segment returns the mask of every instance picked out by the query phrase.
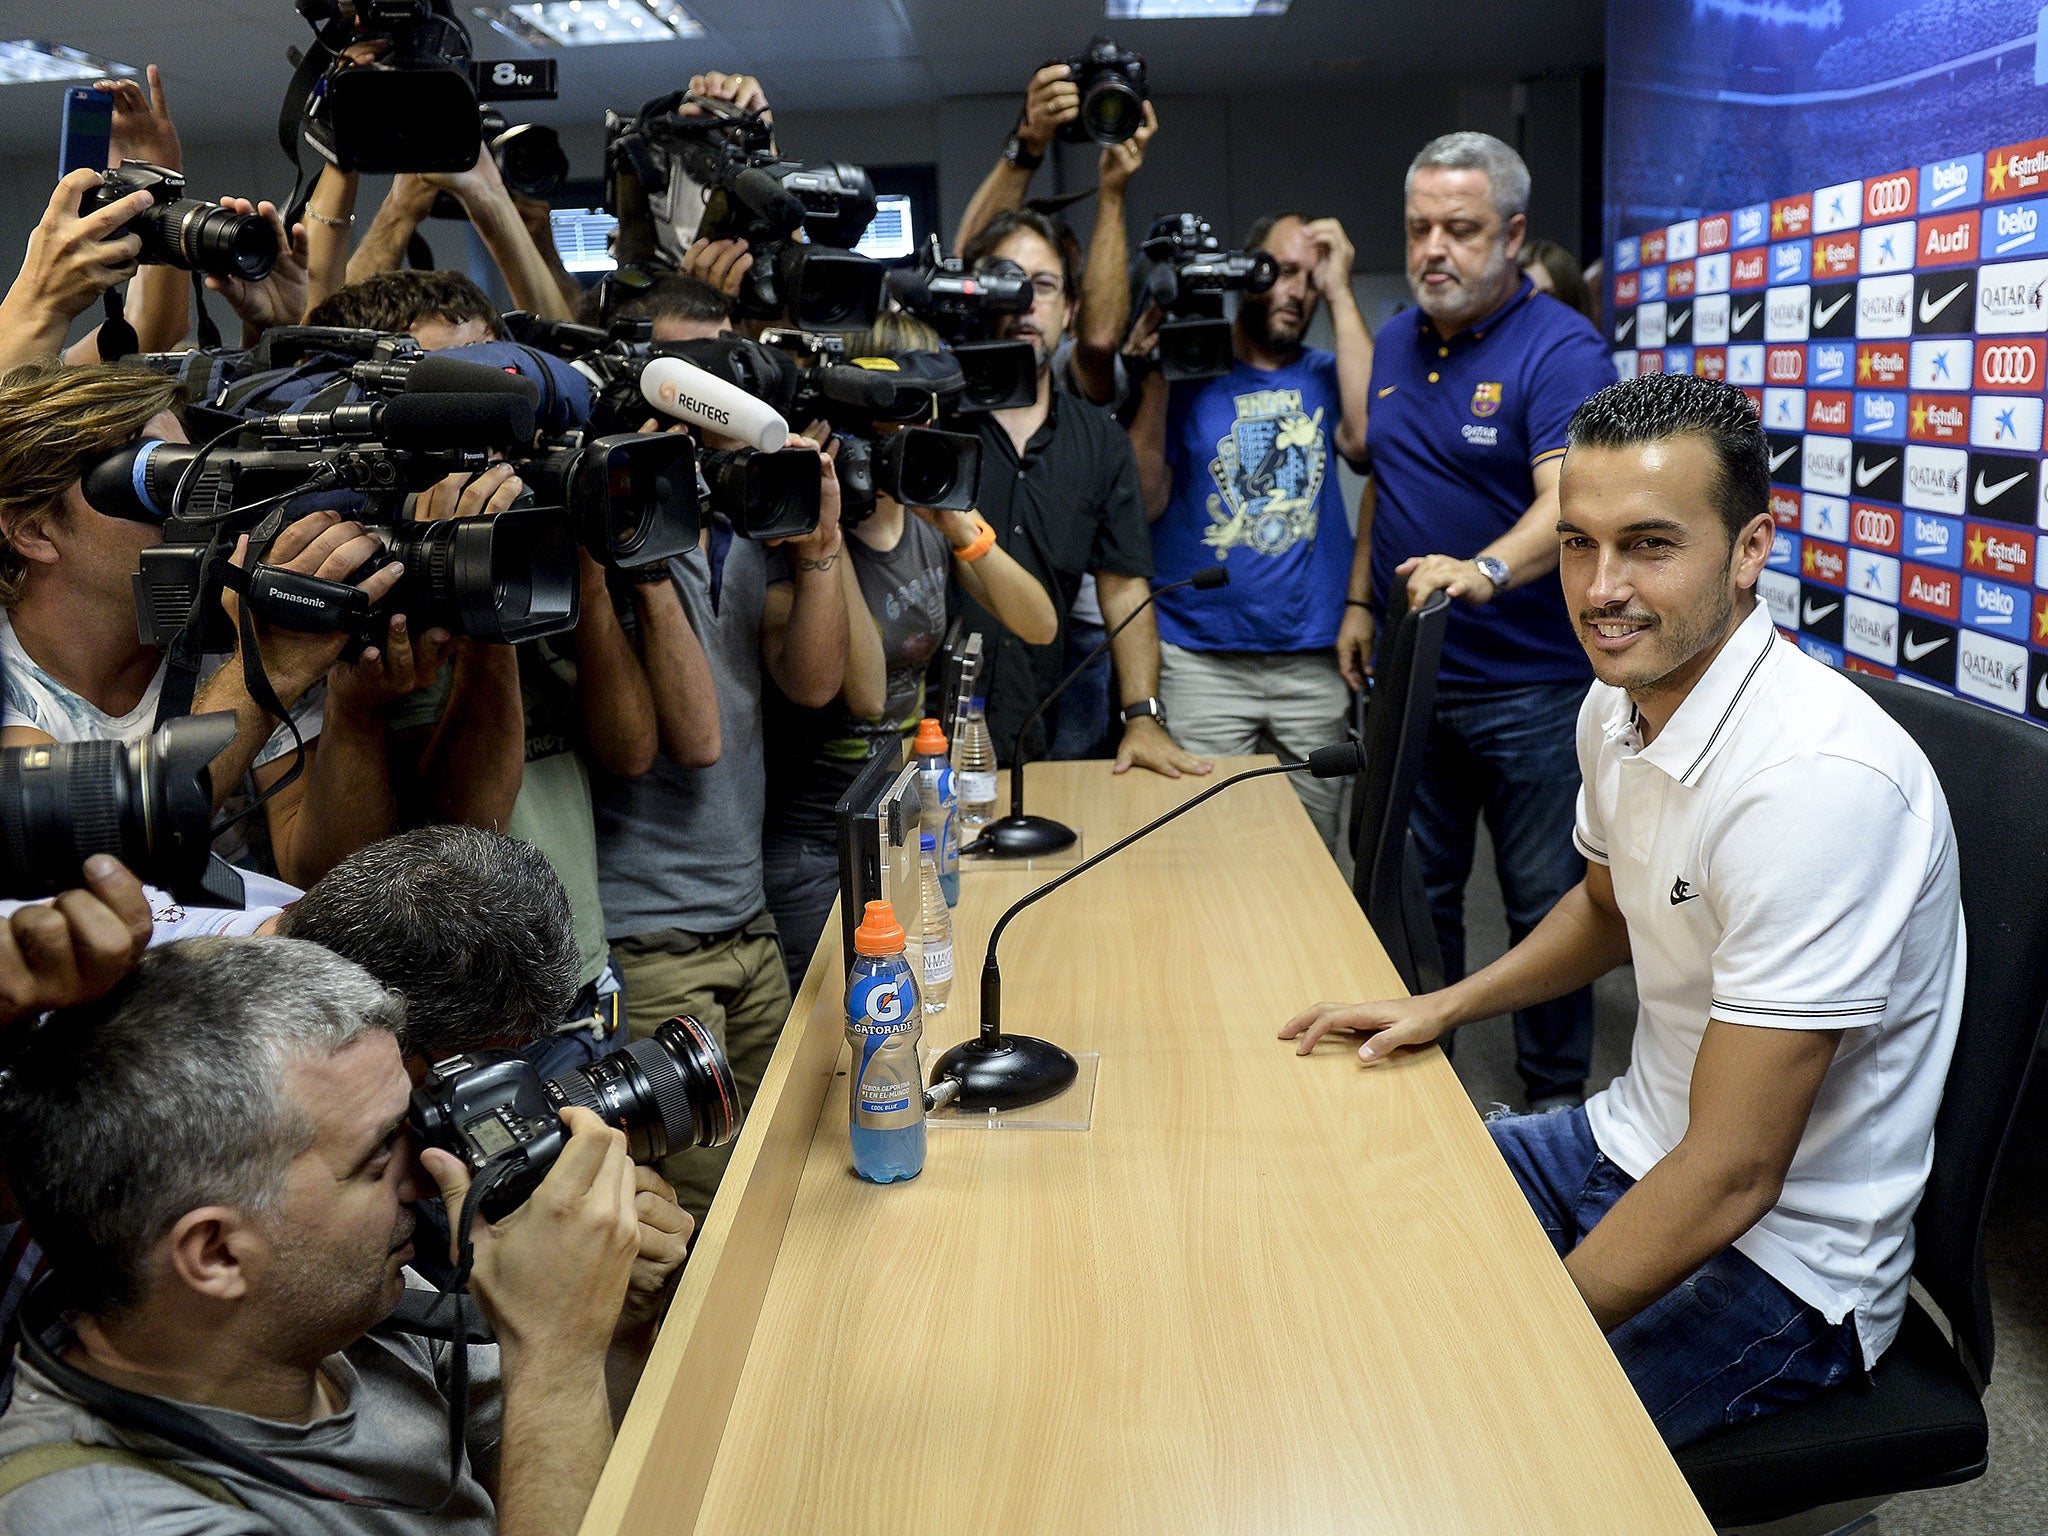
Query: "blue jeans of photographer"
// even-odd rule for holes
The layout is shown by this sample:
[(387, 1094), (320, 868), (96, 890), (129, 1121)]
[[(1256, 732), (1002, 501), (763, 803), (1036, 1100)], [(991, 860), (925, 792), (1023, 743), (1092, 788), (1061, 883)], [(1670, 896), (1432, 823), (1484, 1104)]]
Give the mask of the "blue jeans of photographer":
[[(1054, 707), (1048, 758), (1056, 760), (1094, 759), (1115, 756), (1116, 738), (1112, 726), (1112, 657), (1106, 652), (1077, 677)], [(1069, 619), (1064, 667), (1071, 669), (1105, 638), (1105, 626)]]
[[(1410, 819), (1441, 951), (1446, 984), (1466, 975), (1464, 896), (1475, 853), (1477, 823), (1483, 815), (1492, 840), (1511, 944), (1519, 943), (1584, 875), (1584, 861), (1572, 839), (1580, 777), (1576, 748), (1576, 719), (1588, 687), (1583, 682), (1505, 687), (1441, 686)], [(1583, 1095), (1590, 1064), (1593, 1028), (1592, 994), (1589, 987), (1514, 1014), (1518, 1065), (1529, 1100)]]

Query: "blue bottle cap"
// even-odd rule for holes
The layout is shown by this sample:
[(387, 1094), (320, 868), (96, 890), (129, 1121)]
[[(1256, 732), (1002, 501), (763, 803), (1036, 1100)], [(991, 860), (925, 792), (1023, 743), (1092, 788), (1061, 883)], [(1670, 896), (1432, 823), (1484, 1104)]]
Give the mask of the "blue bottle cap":
[(923, 831), (920, 835), (920, 845), (921, 851), (930, 852), (936, 850), (936, 843), (935, 834)]

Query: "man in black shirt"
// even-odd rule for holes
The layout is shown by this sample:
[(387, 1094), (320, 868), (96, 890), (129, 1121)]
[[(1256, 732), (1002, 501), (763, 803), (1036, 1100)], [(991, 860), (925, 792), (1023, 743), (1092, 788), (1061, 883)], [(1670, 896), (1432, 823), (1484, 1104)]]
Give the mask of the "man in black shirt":
[[(1076, 282), (1051, 222), (1034, 212), (1012, 210), (991, 219), (966, 252), (971, 263), (1004, 257), (1022, 267), (1035, 288), (1031, 311), (1005, 318), (1003, 337), (1031, 341), (1039, 360), (1038, 397), (1031, 406), (988, 413), (977, 420), (983, 449), (980, 507), (1000, 546), (1042, 582), (1062, 617), (1061, 635), (1050, 645), (1031, 647), (1007, 632), (995, 618), (960, 594), (960, 609), (991, 649), (985, 683), (989, 727), (1000, 759), (1013, 762), (1021, 745), (1032, 757), (1045, 754), (1045, 721), (1033, 726), (1029, 741), (1017, 740), (1023, 721), (1064, 675), (1066, 617), (1084, 574), (1095, 575), (1105, 626), (1111, 630), (1148, 597), (1152, 562), (1136, 466), (1127, 436), (1111, 417), (1082, 399), (1053, 390), (1049, 365), (1071, 316)], [(1117, 639), (1112, 650), (1124, 726), (1114, 772), (1140, 765), (1170, 777), (1210, 772), (1212, 765), (1175, 744), (1156, 698), (1159, 660), (1157, 628), (1148, 610)]]

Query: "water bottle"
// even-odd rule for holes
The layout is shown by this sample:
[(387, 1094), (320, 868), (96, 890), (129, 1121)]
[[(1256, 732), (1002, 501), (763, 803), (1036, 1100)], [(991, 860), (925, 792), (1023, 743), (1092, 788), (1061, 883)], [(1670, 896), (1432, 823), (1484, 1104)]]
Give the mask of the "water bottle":
[(854, 938), (858, 958), (848, 979), (846, 998), (848, 1039), (852, 1055), (850, 1075), (850, 1137), (855, 1173), (871, 1182), (886, 1183), (915, 1177), (922, 1170), (926, 1153), (925, 1108), (918, 1050), (922, 1017), (916, 984), (905, 953), (907, 939), (888, 901), (870, 901)]
[(948, 742), (939, 720), (927, 717), (921, 721), (912, 746), (920, 767), (921, 818), (925, 827), (931, 829), (937, 839), (937, 860), (939, 880), (947, 907), (957, 904), (959, 897), (959, 820), (954, 774), (948, 754)]
[(996, 759), (985, 718), (985, 699), (977, 696), (972, 698), (965, 712), (953, 746), (953, 760), (962, 834), (977, 832), (994, 818), (997, 792)]
[(926, 1015), (943, 1011), (949, 999), (954, 967), (954, 954), (950, 913), (942, 891), (936, 856), (936, 840), (931, 832), (921, 833), (920, 870), (921, 904), (920, 937), (921, 967), (921, 994)]

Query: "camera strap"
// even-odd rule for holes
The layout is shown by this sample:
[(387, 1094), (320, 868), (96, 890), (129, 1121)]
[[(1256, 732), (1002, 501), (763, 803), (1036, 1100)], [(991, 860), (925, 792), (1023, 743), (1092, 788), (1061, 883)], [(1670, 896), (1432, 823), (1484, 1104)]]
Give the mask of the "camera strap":
[(195, 268), (190, 275), (193, 297), (196, 339), (201, 350), (219, 350), (223, 345), (221, 333), (206, 303), (207, 291), (202, 273)]
[(97, 335), (97, 348), (101, 362), (113, 362), (141, 351), (139, 337), (125, 314), (124, 299), (125, 285), (103, 290), (102, 298), (104, 317)]

